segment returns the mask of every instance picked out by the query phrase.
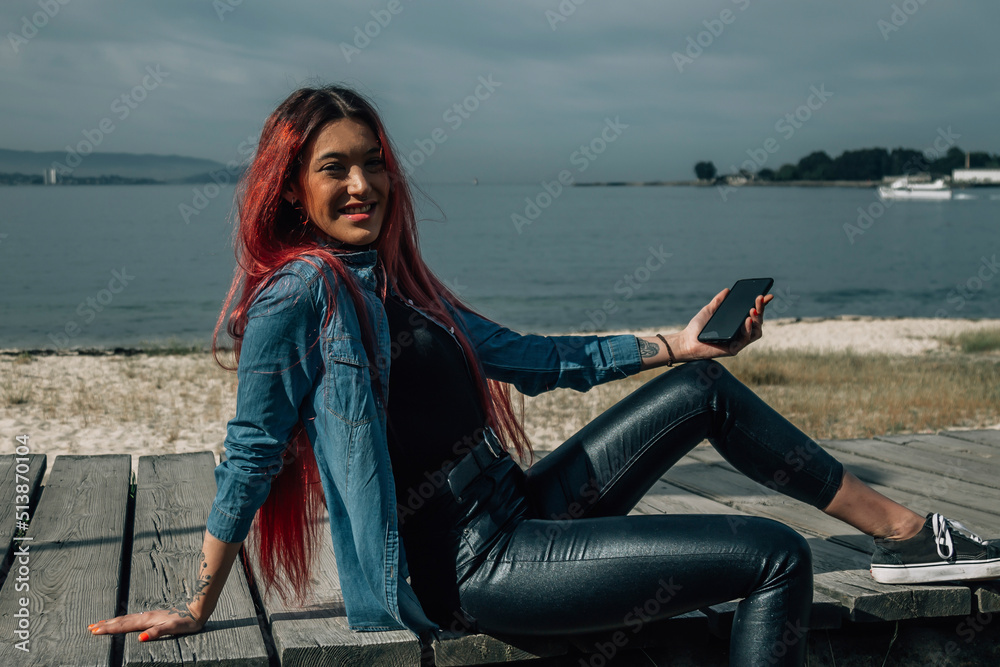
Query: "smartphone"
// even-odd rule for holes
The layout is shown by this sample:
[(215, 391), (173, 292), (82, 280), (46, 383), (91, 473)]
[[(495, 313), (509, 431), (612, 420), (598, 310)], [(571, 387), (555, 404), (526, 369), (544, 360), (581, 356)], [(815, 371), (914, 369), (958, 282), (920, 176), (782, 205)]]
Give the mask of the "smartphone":
[(751, 309), (755, 307), (756, 297), (767, 293), (773, 285), (773, 281), (770, 277), (738, 280), (718, 308), (713, 314), (699, 335), (698, 340), (705, 343), (730, 343), (738, 337), (741, 329)]

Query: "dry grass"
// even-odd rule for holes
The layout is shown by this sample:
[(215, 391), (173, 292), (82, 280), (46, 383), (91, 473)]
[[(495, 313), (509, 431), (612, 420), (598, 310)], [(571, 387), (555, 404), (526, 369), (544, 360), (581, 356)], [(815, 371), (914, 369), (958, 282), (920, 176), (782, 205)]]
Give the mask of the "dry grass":
[[(864, 355), (850, 353), (758, 352), (722, 361), (729, 370), (779, 412), (812, 437), (836, 439), (865, 437), (900, 432), (924, 432), (952, 428), (994, 427), (1000, 420), (1000, 355), (964, 354), (914, 356)], [(536, 447), (546, 450), (559, 444), (593, 418), (664, 369), (658, 369), (600, 387), (585, 394), (562, 389), (526, 400), (526, 425)]]
[(934, 431), (951, 427), (979, 427), (995, 425), (1000, 418), (1000, 357), (973, 355), (906, 357), (879, 355), (782, 353), (750, 355), (729, 360), (727, 367), (771, 405), (810, 435), (820, 438), (853, 438), (900, 432)]
[(941, 339), (946, 343), (961, 349), (962, 352), (969, 353), (973, 353), (994, 352), (1000, 350), (1000, 329), (985, 329), (965, 332)]
[(31, 398), (31, 390), (30, 385), (25, 382), (19, 377), (12, 374), (4, 377), (0, 383), (0, 402), (6, 406), (16, 406), (23, 405), (29, 402)]

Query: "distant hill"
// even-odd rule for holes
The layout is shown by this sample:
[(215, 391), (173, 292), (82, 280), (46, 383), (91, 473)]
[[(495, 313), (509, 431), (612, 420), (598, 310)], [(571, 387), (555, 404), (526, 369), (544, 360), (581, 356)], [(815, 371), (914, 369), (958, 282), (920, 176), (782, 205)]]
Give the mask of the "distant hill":
[[(157, 181), (190, 183), (208, 181), (210, 172), (227, 169), (224, 164), (212, 160), (174, 155), (168, 155), (95, 152), (85, 156), (79, 156), (80, 164), (72, 170), (72, 175), (79, 178), (113, 175), (131, 179), (152, 179)], [(54, 163), (67, 164), (67, 153), (63, 151), (51, 151), (41, 152), (0, 149), (0, 173), (18, 173), (41, 176), (45, 169), (53, 167)]]

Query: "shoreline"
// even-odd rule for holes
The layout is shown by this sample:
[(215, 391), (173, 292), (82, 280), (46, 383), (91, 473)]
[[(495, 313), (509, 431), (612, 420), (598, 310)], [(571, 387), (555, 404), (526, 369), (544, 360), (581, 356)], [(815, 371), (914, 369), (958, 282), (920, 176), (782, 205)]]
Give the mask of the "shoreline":
[[(1000, 318), (942, 318), (882, 317), (858, 315), (840, 315), (825, 317), (765, 318), (764, 338), (754, 343), (752, 350), (779, 350), (790, 349), (823, 352), (847, 351), (910, 355), (942, 348), (940, 338), (981, 329), (1000, 329)], [(115, 345), (111, 346), (94, 345), (62, 348), (0, 347), (0, 359), (29, 355), (33, 357), (131, 357), (136, 356), (173, 357), (211, 353), (210, 346), (171, 343), (168, 339), (161, 344), (138, 346)], [(649, 336), (682, 330), (685, 324), (672, 324), (658, 329), (646, 327), (572, 332), (538, 332), (525, 330), (520, 333), (556, 336), (561, 335), (608, 335), (631, 334)], [(220, 352), (229, 353), (232, 348), (220, 348)]]
[(858, 188), (872, 188), (885, 184), (881, 181), (858, 181), (840, 180), (832, 181), (810, 180), (776, 181), (748, 181), (738, 184), (732, 184), (725, 182), (691, 180), (687, 181), (621, 181), (585, 182), (573, 183), (574, 187), (728, 187), (732, 188), (755, 187), (835, 187)]
[[(738, 189), (749, 187), (798, 187), (821, 188), (875, 188), (891, 183), (891, 181), (879, 180), (856, 181), (846, 180), (806, 180), (776, 181), (756, 180), (739, 183), (729, 183), (723, 180), (718, 182), (710, 181), (688, 180), (690, 181), (620, 181), (586, 182), (574, 183), (573, 187), (696, 187), (703, 188), (718, 187)], [(998, 188), (1000, 184), (992, 183), (986, 183), (958, 182), (948, 186), (955, 189)]]

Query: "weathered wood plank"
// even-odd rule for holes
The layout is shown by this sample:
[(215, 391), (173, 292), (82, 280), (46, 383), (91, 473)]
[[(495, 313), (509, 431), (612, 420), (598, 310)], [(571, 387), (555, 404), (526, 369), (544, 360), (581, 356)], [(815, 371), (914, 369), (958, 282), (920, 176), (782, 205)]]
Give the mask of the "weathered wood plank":
[[(751, 480), (737, 471), (713, 449), (699, 448), (690, 458), (726, 472), (722, 474), (694, 466), (682, 462), (667, 474), (667, 479), (679, 485), (718, 499), (725, 503), (741, 507), (756, 505), (760, 513), (800, 528), (807, 529), (826, 538), (867, 553), (872, 553), (873, 545), (871, 538), (812, 507), (798, 502)], [(961, 507), (927, 494), (915, 494), (885, 487), (878, 484), (870, 484), (874, 489), (922, 514), (939, 512), (975, 526), (979, 529), (1000, 532), (1000, 516), (979, 510)], [(852, 469), (851, 465), (844, 463), (848, 470)], [(728, 496), (732, 501), (723, 499)]]
[[(1000, 491), (958, 478), (945, 476), (917, 469), (898, 463), (892, 463), (856, 454), (844, 449), (837, 449), (836, 445), (842, 441), (832, 441), (824, 444), (836, 458), (846, 465), (860, 479), (869, 484), (880, 484), (886, 487), (916, 494), (922, 494), (944, 500), (958, 506), (973, 509), (987, 510), (1000, 506)], [(953, 458), (949, 465), (954, 472), (960, 474), (967, 464)]]
[[(805, 530), (798, 530), (807, 538), (813, 554), (814, 576), (814, 589), (840, 602), (849, 618), (856, 621), (879, 621), (967, 614), (971, 607), (971, 594), (967, 586), (936, 585), (932, 586), (891, 586), (875, 582), (869, 574), (870, 558), (861, 552), (826, 540)], [(735, 514), (734, 522), (751, 513), (696, 494), (661, 480), (651, 490), (643, 500), (665, 512), (690, 512), (695, 508), (699, 513), (714, 514)], [(689, 494), (679, 502), (684, 494)]]
[[(837, 535), (837, 528), (843, 525), (815, 509), (796, 502), (750, 480), (737, 471), (712, 448), (698, 448), (690, 458), (724, 469), (729, 473), (728, 477), (713, 474), (682, 463), (672, 469), (667, 478), (686, 488), (700, 486), (708, 490), (706, 494), (714, 497), (725, 494), (729, 488), (733, 496), (733, 505), (742, 507), (759, 503), (760, 513), (795, 526), (811, 530), (835, 542), (845, 543), (867, 553), (871, 552), (873, 546), (869, 537), (861, 535)], [(923, 493), (916, 494), (873, 484), (874, 489), (921, 513), (936, 511), (961, 520), (982, 530), (990, 531), (989, 535), (1000, 534), (1000, 516), (977, 509), (964, 508)], [(978, 610), (989, 612), (1000, 610), (1000, 596), (992, 585), (972, 585), (972, 592), (976, 596)], [(890, 467), (885, 473), (891, 474), (899, 468)]]
[(976, 609), (981, 612), (988, 613), (995, 613), (1000, 611), (1000, 581), (991, 581), (972, 585), (972, 591), (976, 601)]
[[(207, 452), (139, 457), (128, 611), (132, 613), (161, 608), (189, 599), (197, 581), (197, 568), (204, 538), (206, 520), (216, 492), (214, 454)], [(183, 665), (195, 663), (209, 667), (227, 665), (268, 666), (267, 653), (244, 572), (237, 564), (232, 570), (212, 616), (201, 632), (142, 643), (132, 633), (126, 637), (124, 663), (128, 667), (142, 665)]]
[(984, 429), (982, 430), (969, 430), (941, 431), (939, 434), (954, 438), (966, 440), (971, 442), (1000, 447), (1000, 429)]
[(568, 650), (568, 642), (563, 638), (494, 636), (483, 634), (468, 634), (441, 632), (432, 642), (432, 649), (437, 667), (455, 667), (509, 662), (564, 655)]
[[(45, 454), (30, 454), (26, 457), (12, 455), (0, 457), (0, 499), (4, 499), (0, 506), (0, 564), (6, 564), (9, 552), (12, 547), (17, 548), (11, 541), (18, 529), (15, 517), (25, 511), (32, 516), (37, 505), (41, 489), (41, 483), (46, 467), (47, 462)], [(16, 496), (27, 496), (28, 502), (20, 507)]]
[(0, 594), (0, 636), (14, 639), (21, 596), (28, 599), (30, 655), (17, 650), (13, 642), (0, 644), (0, 665), (63, 665), (69, 657), (71, 664), (96, 666), (111, 665), (112, 635), (94, 636), (85, 630), (88, 624), (114, 616), (116, 612), (131, 473), (130, 457), (126, 455), (102, 455), (80, 456), (63, 455), (56, 458), (27, 533), (28, 563), (27, 591), (15, 592), (13, 586), (5, 585)]
[(818, 441), (822, 446), (834, 451), (848, 452), (875, 460), (934, 474), (946, 479), (970, 482), (994, 491), (993, 495), (1000, 498), (1000, 479), (994, 467), (989, 465), (971, 466), (965, 458), (955, 455), (933, 451), (908, 449), (905, 445), (893, 442), (867, 439), (854, 440)]
[(874, 489), (923, 515), (932, 512), (941, 513), (950, 518), (958, 520), (973, 530), (988, 538), (1000, 535), (1000, 505), (993, 503), (989, 498), (993, 490), (975, 485), (937, 477), (931, 474), (867, 460), (847, 454), (839, 454), (838, 457), (850, 471)]
[(848, 617), (854, 621), (887, 621), (920, 618), (933, 618), (968, 614), (972, 607), (972, 594), (967, 586), (943, 584), (914, 586), (880, 584), (870, 577), (870, 557), (820, 538), (809, 539), (814, 563), (815, 589), (841, 602), (848, 611)]
[(870, 554), (872, 549), (872, 539), (814, 508), (760, 484), (732, 468), (713, 448), (700, 448), (690, 454), (687, 461), (675, 465), (663, 478), (669, 482), (692, 492), (745, 511), (750, 514), (772, 518), (799, 530), (831, 539), (841, 544)]
[[(388, 667), (416, 667), (420, 665), (421, 648), (418, 638), (411, 631), (355, 632), (349, 628), (342, 597), (328, 520), (324, 520), (320, 532), (320, 546), (311, 570), (313, 587), (310, 595), (301, 606), (292, 601), (281, 599), (275, 591), (266, 592), (258, 589), (274, 643), (282, 667), (325, 667), (331, 665), (366, 667), (373, 665)], [(259, 584), (258, 568), (251, 549), (247, 549), (248, 560)]]
[(957, 438), (942, 434), (910, 434), (908, 435), (897, 435), (877, 436), (874, 440), (889, 442), (905, 446), (910, 449), (943, 454), (976, 463), (985, 463), (992, 466), (1000, 466), (1000, 447), (980, 443), (965, 439)]

